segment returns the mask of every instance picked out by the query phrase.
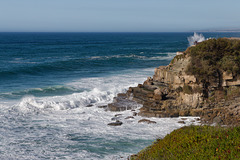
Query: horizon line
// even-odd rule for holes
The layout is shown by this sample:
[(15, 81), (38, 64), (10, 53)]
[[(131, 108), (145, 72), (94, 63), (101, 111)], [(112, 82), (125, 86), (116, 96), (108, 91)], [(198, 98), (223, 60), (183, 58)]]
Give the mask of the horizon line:
[(220, 31), (222, 30), (211, 31), (198, 30), (194, 31), (158, 31), (160, 32), (152, 31), (135, 32), (133, 31), (102, 31), (104, 32), (100, 31), (87, 32), (83, 31), (0, 31), (0, 33), (185, 33), (202, 32), (216, 33), (219, 32), (240, 32), (240, 30), (238, 31), (224, 30)]

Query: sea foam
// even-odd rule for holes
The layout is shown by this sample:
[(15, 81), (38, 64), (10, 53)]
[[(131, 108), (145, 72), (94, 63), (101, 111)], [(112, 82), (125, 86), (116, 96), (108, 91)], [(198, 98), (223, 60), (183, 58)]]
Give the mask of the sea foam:
[(201, 42), (205, 40), (205, 37), (201, 34), (197, 34), (195, 31), (194, 34), (195, 35), (188, 37), (189, 46), (195, 45), (193, 44), (196, 42)]
[[(23, 97), (21, 100), (11, 107), (6, 105), (0, 109), (2, 114), (0, 118), (3, 127), (0, 130), (1, 143), (0, 147), (1, 153), (1, 157), (5, 159), (17, 158), (22, 159), (50, 159), (57, 157), (60, 159), (73, 159), (77, 157), (83, 159), (121, 159), (121, 157), (127, 158), (128, 155), (136, 153), (147, 145), (151, 144), (154, 139), (164, 136), (174, 130), (184, 125), (176, 122), (181, 118), (149, 118), (158, 124), (143, 124), (137, 122), (143, 117), (136, 116), (132, 119), (124, 119), (133, 115), (133, 111), (129, 110), (118, 112), (112, 112), (96, 107), (112, 102), (113, 97), (118, 93), (126, 91), (130, 86), (135, 86), (145, 80), (145, 77), (152, 75), (153, 68), (148, 69), (132, 71), (128, 70), (121, 74), (117, 74), (106, 77), (96, 77), (79, 79), (65, 85), (78, 89), (83, 89), (84, 91), (80, 93), (74, 93), (69, 95), (61, 96), (38, 97), (30, 96)], [(122, 126), (117, 127), (107, 126), (108, 123), (113, 122), (112, 118), (116, 117), (116, 113), (119, 120), (123, 122)], [(186, 121), (186, 125), (192, 124), (191, 120), (195, 120), (193, 116)], [(90, 104), (94, 105), (91, 107), (85, 107)], [(134, 112), (138, 112), (138, 107)]]

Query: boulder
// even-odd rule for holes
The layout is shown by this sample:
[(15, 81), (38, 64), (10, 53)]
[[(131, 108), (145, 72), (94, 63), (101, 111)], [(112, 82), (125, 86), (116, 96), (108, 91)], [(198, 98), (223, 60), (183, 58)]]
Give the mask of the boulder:
[(116, 122), (108, 123), (109, 126), (119, 126), (123, 124), (121, 121), (117, 120)]
[(133, 116), (129, 116), (124, 119), (134, 119), (134, 117)]
[(98, 106), (98, 108), (107, 108), (107, 105), (101, 105), (103, 106)]
[(142, 123), (155, 124), (157, 122), (146, 119), (142, 119), (138, 121), (138, 123)]
[(183, 124), (185, 124), (185, 121), (178, 121), (178, 123)]
[(133, 116), (137, 116), (137, 112), (133, 112)]

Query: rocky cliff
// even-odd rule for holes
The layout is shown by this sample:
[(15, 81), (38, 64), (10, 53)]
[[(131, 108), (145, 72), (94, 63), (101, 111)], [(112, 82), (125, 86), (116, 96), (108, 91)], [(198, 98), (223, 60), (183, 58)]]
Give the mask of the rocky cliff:
[[(146, 117), (167, 117), (190, 116), (200, 116), (203, 123), (215, 123), (225, 125), (240, 125), (240, 44), (240, 40), (223, 39), (205, 41), (193, 47), (188, 48), (187, 50), (181, 53), (178, 53), (168, 66), (161, 66), (155, 69), (154, 77), (148, 77), (146, 81), (136, 87), (130, 87), (126, 94), (116, 97), (114, 103), (108, 105), (110, 109), (116, 111), (121, 105), (123, 100), (134, 101), (143, 105), (138, 115)], [(129, 105), (126, 109), (131, 109)], [(119, 104), (119, 99), (121, 103)]]

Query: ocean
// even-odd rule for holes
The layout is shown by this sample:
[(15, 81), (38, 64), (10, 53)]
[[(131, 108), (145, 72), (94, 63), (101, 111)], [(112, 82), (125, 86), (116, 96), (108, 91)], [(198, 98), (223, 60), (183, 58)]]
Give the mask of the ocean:
[[(154, 68), (163, 65), (167, 65), (175, 55), (177, 51), (183, 51), (189, 46), (188, 37), (194, 34), (190, 33), (0, 33), (0, 155), (0, 159), (78, 159), (82, 160), (97, 159), (124, 159), (128, 156), (137, 152), (149, 145), (157, 138), (162, 138), (172, 131), (185, 125), (190, 125), (195, 117), (189, 117), (186, 124), (176, 123), (182, 118), (149, 118), (157, 122), (156, 124), (143, 124), (138, 122), (142, 117), (137, 116), (133, 119), (124, 119), (134, 113), (130, 110), (119, 112), (110, 112), (98, 107), (111, 103), (114, 97), (119, 93), (125, 92), (131, 86), (136, 86), (154, 74)], [(202, 33), (205, 38), (232, 37), (240, 37), (240, 33), (221, 33)], [(117, 114), (121, 114), (117, 117), (124, 123), (120, 126), (107, 126)], [(134, 110), (138, 111), (140, 106)]]

